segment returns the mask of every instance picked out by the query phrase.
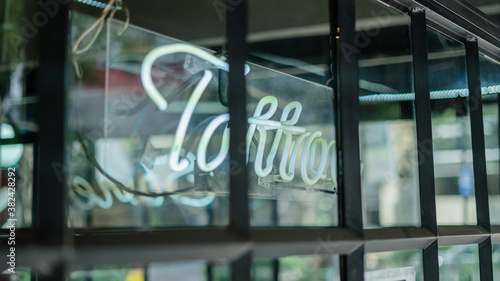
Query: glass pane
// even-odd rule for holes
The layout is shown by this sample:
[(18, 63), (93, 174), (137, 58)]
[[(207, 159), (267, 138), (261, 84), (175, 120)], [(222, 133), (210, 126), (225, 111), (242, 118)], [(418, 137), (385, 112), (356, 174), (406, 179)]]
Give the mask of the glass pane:
[(280, 1), (249, 1), (249, 72), (246, 76), (247, 82), (247, 110), (249, 129), (247, 134), (249, 159), (251, 224), (256, 226), (337, 226), (336, 163), (335, 136), (332, 89), (326, 85), (330, 77), (328, 66), (331, 62), (329, 55), (329, 30), (328, 1), (323, 0), (311, 2), (278, 0)]
[(472, 245), (443, 246), (438, 249), (439, 258), (439, 270), (440, 280), (444, 281), (461, 280), (471, 280), (478, 281), (480, 280), (479, 273), (479, 263), (478, 246), (475, 244)]
[(500, 243), (492, 243), (492, 249), (493, 269), (493, 274), (494, 280), (500, 280)]
[(432, 125), (437, 215), (437, 224), (446, 225), (476, 224), (476, 215), (474, 189), (474, 179), (472, 161), (470, 118), (468, 107), (468, 96), (465, 59), (465, 47), (460, 43), (452, 40), (428, 27), (429, 77), (431, 95)]
[(145, 280), (152, 281), (182, 281), (186, 280), (199, 281), (211, 280), (208, 275), (211, 272), (218, 272), (226, 277), (214, 280), (230, 280), (230, 264), (226, 261), (209, 262), (203, 261), (187, 261), (185, 262), (151, 263), (145, 266), (139, 264), (135, 265), (115, 266), (104, 266), (89, 268), (80, 268), (71, 270), (67, 279), (69, 281), (127, 281), (134, 280), (141, 281)]
[[(117, 227), (216, 226), (226, 225), (228, 220), (228, 174), (229, 166), (225, 158), (227, 154), (227, 131), (224, 124), (227, 119), (227, 108), (220, 100), (222, 76), (227, 66), (220, 56), (211, 50), (179, 40), (200, 40), (202, 35), (194, 26), (198, 26), (197, 10), (183, 1), (171, 1), (160, 5), (163, 11), (162, 20), (174, 14), (179, 24), (161, 30), (164, 34), (182, 37), (177, 38), (159, 34), (119, 20), (110, 19), (98, 25), (91, 35), (78, 43), (82, 35), (96, 21), (95, 17), (76, 12), (72, 15), (72, 48), (76, 83), (69, 93), (70, 117), (68, 132), (72, 138), (69, 150), (70, 190), (70, 225), (74, 227)], [(206, 19), (213, 30), (211, 34), (223, 35), (223, 24), (213, 11)], [(130, 6), (130, 16), (139, 15), (140, 7)], [(212, 8), (211, 1), (199, 1), (207, 5)], [(118, 11), (117, 16), (125, 17), (124, 11)], [(175, 27), (182, 28), (183, 32), (175, 31)]]
[(34, 83), (33, 70), (38, 66), (38, 51), (36, 47), (36, 38), (32, 30), (26, 30), (25, 24), (22, 19), (31, 19), (34, 9), (22, 1), (5, 0), (0, 3), (0, 138), (4, 141), (0, 147), (0, 228), (6, 228), (14, 223), (17, 229), (31, 226), (32, 189), (33, 169), (33, 145), (28, 142), (38, 130), (34, 109), (38, 101), (32, 88), (28, 87)]
[(6, 270), (2, 272), (0, 272), (0, 280), (4, 281), (36, 281), (36, 279), (31, 277), (33, 277), (30, 269), (21, 267), (22, 268), (16, 267), (14, 271), (16, 273), (14, 274)]
[(498, 93), (500, 93), (500, 65), (483, 56), (480, 59), (481, 82), (482, 90), (483, 116), (487, 171), (489, 196), (490, 218), (491, 224), (495, 225), (500, 225), (500, 217), (495, 214), (500, 214), (500, 187), (499, 174), (500, 170), (499, 135), (499, 112)]
[[(0, 154), (2, 158), (1, 180), (2, 186), (0, 189), (0, 227), (6, 229), (13, 223), (15, 223), (16, 228), (26, 228), (31, 226), (32, 222), (32, 207), (33, 167), (33, 144), (10, 144), (1, 146)], [(13, 162), (8, 165), (3, 164), (6, 158)], [(5, 134), (5, 126), (11, 126), (3, 122), (2, 126)]]
[[(418, 172), (414, 107), (412, 57), (410, 31), (410, 18), (373, 0), (356, 0), (356, 44), (351, 51), (358, 52), (359, 66), (360, 124), (359, 126), (362, 169), (361, 179), (362, 183), (363, 218), (365, 228), (400, 226), (420, 226)], [(348, 50), (343, 51), (348, 55)]]
[(253, 262), (252, 273), (252, 280), (261, 281), (273, 281), (275, 276), (277, 276), (277, 280), (282, 281), (318, 280), (340, 281), (339, 256), (335, 255), (330, 256), (326, 255), (316, 255), (312, 256), (291, 256), (272, 260), (266, 259), (257, 260)]
[(407, 250), (405, 251), (369, 253), (365, 254), (365, 280), (370, 281), (384, 280), (385, 281), (408, 281), (423, 280), (422, 254), (421, 250)]

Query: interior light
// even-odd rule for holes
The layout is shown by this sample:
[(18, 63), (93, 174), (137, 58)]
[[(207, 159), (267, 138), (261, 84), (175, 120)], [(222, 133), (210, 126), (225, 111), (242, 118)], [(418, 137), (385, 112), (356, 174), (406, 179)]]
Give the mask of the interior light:
[[(2, 145), (0, 148), (0, 161), (2, 167), (10, 167), (14, 166), (18, 163), (21, 158), (23, 154), (24, 146), (21, 144), (10, 144), (6, 145)], [(1, 139), (12, 139), (16, 136), (12, 125), (6, 123), (2, 123), (0, 129), (1, 127)]]

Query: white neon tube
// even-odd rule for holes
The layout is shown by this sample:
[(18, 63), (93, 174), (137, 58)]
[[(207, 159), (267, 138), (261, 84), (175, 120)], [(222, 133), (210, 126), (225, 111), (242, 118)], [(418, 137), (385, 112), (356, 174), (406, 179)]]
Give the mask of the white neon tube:
[(179, 159), (182, 146), (186, 133), (188, 126), (195, 108), (198, 102), (211, 80), (213, 76), (212, 72), (205, 70), (202, 78), (196, 87), (188, 101), (186, 107), (181, 116), (177, 129), (174, 140), (173, 147), (172, 146), (169, 162), (171, 169), (175, 171), (181, 171), (188, 167), (189, 163), (188, 159)]
[(83, 197), (85, 197), (92, 201), (100, 207), (104, 209), (109, 209), (113, 203), (113, 199), (108, 189), (102, 189), (105, 200), (101, 199), (94, 191), (92, 186), (86, 180), (76, 175), (73, 179), (73, 185), (75, 193)]
[[(205, 60), (226, 71), (229, 71), (229, 64), (223, 61), (211, 54), (197, 47), (185, 44), (172, 44), (158, 47), (149, 52), (144, 59), (141, 68), (141, 78), (144, 89), (159, 109), (163, 111), (167, 109), (168, 104), (165, 98), (160, 93), (153, 82), (152, 75), (152, 68), (155, 61), (162, 56), (178, 53), (185, 53), (193, 55)], [(245, 65), (245, 76), (250, 70), (249, 66)]]
[[(306, 142), (302, 151), (301, 164), (301, 176), (304, 183), (311, 185), (315, 183), (319, 180), (322, 175), (326, 165), (327, 155), (327, 149), (328, 149), (326, 140), (324, 138), (320, 138), (322, 134), (320, 131), (314, 131), (308, 138)], [(309, 158), (310, 170), (313, 166), (312, 165), (314, 162), (316, 155), (312, 153), (313, 148), (312, 150), (311, 146), (315, 147), (318, 143), (321, 144), (322, 150), (320, 161), (318, 169), (314, 172), (312, 178), (309, 177), (307, 169), (308, 165), (307, 160), (307, 155), (309, 151)]]
[(220, 151), (217, 155), (211, 162), (207, 163), (206, 158), (206, 154), (208, 145), (216, 129), (221, 125), (229, 121), (229, 114), (221, 114), (211, 121), (202, 135), (198, 148), (197, 155), (198, 165), (201, 170), (206, 172), (213, 171), (223, 163), (228, 154), (229, 148), (229, 128), (226, 127), (223, 134)]

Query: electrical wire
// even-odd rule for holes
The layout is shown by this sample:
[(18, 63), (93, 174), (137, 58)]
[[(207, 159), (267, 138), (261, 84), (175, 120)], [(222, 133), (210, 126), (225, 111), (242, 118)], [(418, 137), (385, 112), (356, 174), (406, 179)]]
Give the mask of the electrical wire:
[(199, 187), (205, 187), (205, 184), (199, 185), (195, 185), (179, 189), (175, 191), (170, 192), (156, 193), (151, 193), (138, 191), (130, 188), (126, 186), (116, 179), (110, 175), (102, 168), (98, 162), (92, 155), (81, 134), (77, 133), (78, 140), (84, 151), (86, 157), (89, 162), (104, 176), (110, 181), (118, 188), (123, 191), (136, 195), (140, 196), (153, 197), (162, 197), (174, 195), (186, 192), (191, 191)]

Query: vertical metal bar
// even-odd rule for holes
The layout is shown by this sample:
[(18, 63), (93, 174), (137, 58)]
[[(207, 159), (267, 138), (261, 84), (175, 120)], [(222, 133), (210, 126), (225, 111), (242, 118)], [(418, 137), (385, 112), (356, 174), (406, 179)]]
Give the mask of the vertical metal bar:
[(244, 73), (244, 66), (247, 55), (246, 35), (247, 33), (247, 19), (246, 0), (235, 1), (227, 0), (226, 5), (230, 9), (226, 9), (226, 28), (228, 59), (230, 70), (228, 76), (228, 89), (229, 111), (230, 119), (229, 123), (230, 129), (230, 146), (229, 150), (230, 158), (230, 228), (241, 236), (247, 240), (250, 236), (250, 227), (248, 195), (248, 170), (246, 166), (246, 151), (239, 148), (246, 147), (246, 134), (247, 130), (246, 109), (246, 83)]
[(438, 249), (438, 243), (436, 239), (433, 243), (432, 243), (426, 248), (422, 250), (423, 258), (423, 268), (424, 280), (432, 280), (439, 281), (439, 272)]
[[(421, 221), (422, 226), (428, 229), (433, 233), (437, 235), (437, 227), (433, 157), (432, 129), (428, 63), (427, 36), (427, 30), (425, 10), (418, 8), (411, 11), (411, 32), (413, 55), (413, 61), (415, 100), (415, 114), (417, 137), (418, 156), (419, 186)], [(439, 280), (438, 255), (438, 251), (437, 240), (423, 250), (423, 264), (424, 280)]]
[(251, 279), (251, 262), (252, 256), (251, 252), (248, 252), (245, 254), (235, 261), (234, 260), (231, 264), (231, 280), (246, 281), (250, 281)]
[[(359, 140), (359, 112), (357, 55), (355, 51), (355, 38), (356, 34), (355, 25), (355, 1), (347, 0), (329, 0), (330, 35), (332, 64), (331, 70), (334, 89), (334, 100), (336, 115), (337, 157), (339, 222), (339, 226), (349, 228), (363, 238), (363, 222), (362, 215)], [(364, 247), (361, 247), (349, 255), (344, 255), (340, 257), (341, 278), (348, 281), (363, 280), (364, 264)]]
[(431, 114), (428, 63), (427, 38), (427, 30), (425, 10), (418, 8), (412, 10), (411, 17), (411, 30), (413, 54), (413, 61), (415, 100), (415, 115), (417, 136), (418, 156), (419, 182), (421, 221), (421, 225), (437, 235), (436, 207), (435, 194), (432, 135)]
[(345, 280), (350, 281), (358, 280), (360, 281), (364, 280), (364, 246), (362, 246), (356, 250), (352, 253), (348, 255), (341, 256), (340, 261), (340, 266), (341, 280)]
[(144, 269), (144, 281), (148, 281), (150, 280), (149, 275), (149, 271), (148, 273), (149, 268), (150, 268), (152, 267), (148, 264), (145, 264)]
[(7, 63), (7, 35), (9, 32), (12, 25), (9, 23), (10, 19), (10, 4), (11, 0), (7, 0), (5, 1), (4, 10), (4, 15), (2, 27), (3, 29), (2, 43), (1, 52), (1, 56), (0, 61), (3, 63)]
[(279, 281), (279, 276), (280, 264), (279, 259), (273, 259), (272, 262), (273, 275), (272, 280), (275, 281)]
[(212, 281), (214, 280), (213, 276), (213, 272), (214, 264), (211, 262), (207, 262), (206, 265), (206, 280), (208, 281)]
[[(38, 201), (38, 235), (42, 242), (47, 246), (62, 248), (69, 244), (70, 238), (67, 227), (67, 219), (66, 208), (67, 198), (66, 171), (55, 169), (60, 166), (65, 167), (65, 153), (66, 96), (66, 92), (69, 80), (73, 75), (67, 63), (67, 56), (69, 25), (69, 4), (59, 4), (58, 11), (50, 19), (40, 5), (37, 13), (46, 15), (47, 23), (39, 28), (39, 47), (38, 51), (40, 64), (38, 71), (36, 83), (40, 99), (39, 110), (38, 108), (39, 128), (38, 140), (39, 150), (39, 164)], [(40, 280), (49, 280), (53, 281), (64, 280), (65, 270), (63, 263), (52, 269), (51, 276), (40, 277)]]
[(337, 132), (338, 174), (339, 221), (341, 227), (348, 227), (361, 236), (363, 236), (363, 226), (361, 196), (360, 162), (359, 143), (359, 110), (357, 54), (351, 49), (355, 48), (355, 14), (354, 1), (348, 0), (330, 0), (330, 21), (337, 22), (333, 26), (331, 23), (331, 33), (336, 34), (338, 29), (338, 35), (337, 46), (332, 45), (332, 50), (338, 47), (337, 62), (337, 90), (335, 96), (337, 103), (338, 124), (336, 124)]
[(481, 91), (479, 56), (478, 43), (476, 38), (467, 38), (465, 46), (466, 48), (467, 75), (469, 94), (469, 107), (471, 127), (473, 162), (474, 180), (476, 203), (477, 224), (490, 232), (490, 223), (487, 180), (485, 153), (484, 130)]
[(479, 244), (479, 254), (480, 276), (480, 280), (483, 281), (493, 281), (493, 273), (492, 252), (492, 248), (491, 237), (489, 237), (484, 241), (480, 243)]

